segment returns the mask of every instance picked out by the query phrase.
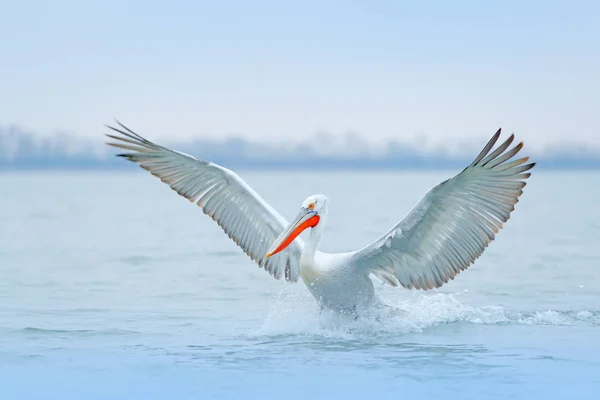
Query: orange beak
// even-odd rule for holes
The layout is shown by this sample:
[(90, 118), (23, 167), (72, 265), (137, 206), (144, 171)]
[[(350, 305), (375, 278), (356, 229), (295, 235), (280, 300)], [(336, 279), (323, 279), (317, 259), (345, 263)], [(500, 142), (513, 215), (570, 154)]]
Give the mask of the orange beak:
[(320, 218), (316, 212), (307, 208), (303, 208), (293, 223), (290, 224), (279, 236), (273, 243), (269, 249), (266, 255), (267, 258), (283, 250), (301, 233), (306, 229), (316, 226), (319, 222)]

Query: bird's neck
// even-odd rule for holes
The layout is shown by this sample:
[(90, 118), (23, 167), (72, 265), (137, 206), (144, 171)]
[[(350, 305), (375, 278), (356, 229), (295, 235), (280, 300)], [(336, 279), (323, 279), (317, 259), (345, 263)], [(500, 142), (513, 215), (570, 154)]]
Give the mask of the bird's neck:
[(310, 233), (308, 239), (305, 244), (300, 260), (300, 275), (307, 286), (311, 287), (319, 278), (322, 272), (315, 261), (315, 256), (321, 241), (324, 222), (322, 218), (321, 218), (320, 222), (314, 227), (310, 229)]
[(325, 223), (325, 216), (321, 216), (319, 223), (314, 227), (310, 229), (310, 233), (307, 241), (303, 250), (302, 257), (303, 258), (308, 261), (314, 261), (314, 257), (316, 253), (321, 242), (322, 236), (323, 231)]

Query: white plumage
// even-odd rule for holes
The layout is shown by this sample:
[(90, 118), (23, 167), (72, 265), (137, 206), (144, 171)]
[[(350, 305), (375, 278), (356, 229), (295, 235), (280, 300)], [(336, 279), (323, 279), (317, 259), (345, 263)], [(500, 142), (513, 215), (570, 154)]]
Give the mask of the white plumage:
[[(523, 147), (522, 142), (507, 151), (514, 139), (513, 134), (496, 149), (492, 150), (500, 135), (499, 129), (471, 164), (458, 174), (432, 188), (406, 216), (377, 240), (358, 251), (336, 254), (323, 253), (318, 248), (327, 215), (327, 197), (320, 195), (309, 196), (302, 204), (300, 215), (290, 224), (235, 173), (223, 167), (153, 143), (120, 124), (121, 128), (108, 127), (121, 135), (106, 135), (119, 141), (107, 144), (131, 151), (118, 155), (137, 163), (167, 184), (179, 194), (201, 207), (250, 258), (276, 278), (294, 282), (300, 277), (321, 306), (341, 310), (352, 310), (370, 305), (374, 299), (373, 283), (368, 276), (372, 274), (394, 286), (426, 290), (440, 287), (475, 262), (510, 217), (529, 176), (534, 163), (525, 164), (529, 157), (511, 160)], [(310, 228), (310, 236), (305, 244), (297, 235)]]
[(227, 235), (254, 261), (277, 279), (285, 276), (287, 281), (297, 282), (299, 274), (299, 260), (303, 245), (299, 238), (291, 244), (286, 252), (278, 257), (267, 259), (265, 255), (270, 245), (285, 227), (289, 223), (234, 172), (215, 164), (197, 159), (182, 152), (174, 151), (150, 142), (121, 125), (124, 130), (112, 128), (123, 136), (106, 135), (121, 142), (108, 144), (133, 152), (119, 155), (139, 164), (143, 168), (159, 178), (179, 194), (197, 205), (220, 226)]

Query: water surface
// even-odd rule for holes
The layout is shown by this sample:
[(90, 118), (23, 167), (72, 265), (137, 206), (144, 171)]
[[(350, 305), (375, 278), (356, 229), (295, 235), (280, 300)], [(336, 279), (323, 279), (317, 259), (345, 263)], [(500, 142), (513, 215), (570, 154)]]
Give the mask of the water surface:
[[(245, 398), (325, 399), (373, 397), (379, 399), (418, 398), (597, 398), (600, 379), (600, 172), (534, 172), (510, 221), (476, 264), (439, 290), (419, 293), (375, 283), (380, 296), (405, 311), (405, 315), (349, 322), (318, 314), (316, 304), (303, 285), (277, 281), (247, 258), (202, 211), (147, 173), (132, 166), (132, 173), (1, 173), (0, 224), (0, 373), (3, 399), (76, 398), (100, 399), (159, 398)], [(240, 175), (288, 219), (293, 217), (305, 196), (320, 192), (330, 197), (330, 210), (322, 250), (349, 251), (366, 245), (404, 216), (431, 187), (457, 172), (276, 172), (240, 171)]]

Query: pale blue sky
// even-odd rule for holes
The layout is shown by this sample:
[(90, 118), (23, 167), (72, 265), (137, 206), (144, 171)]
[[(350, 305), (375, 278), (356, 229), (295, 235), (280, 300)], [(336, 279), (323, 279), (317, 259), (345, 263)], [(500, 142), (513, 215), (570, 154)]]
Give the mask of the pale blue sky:
[(103, 126), (117, 118), (149, 138), (207, 136), (216, 137), (234, 133), (262, 139), (303, 138), (321, 130), (341, 134), (351, 130), (374, 140), (425, 134), (435, 140), (489, 136), (500, 126), (537, 146), (550, 142), (577, 141), (600, 145), (598, 126), (600, 107), (600, 3), (596, 1), (403, 1), (158, 1), (20, 1), (2, 2), (0, 30), (0, 124), (16, 124), (46, 134), (62, 129), (102, 140)]

